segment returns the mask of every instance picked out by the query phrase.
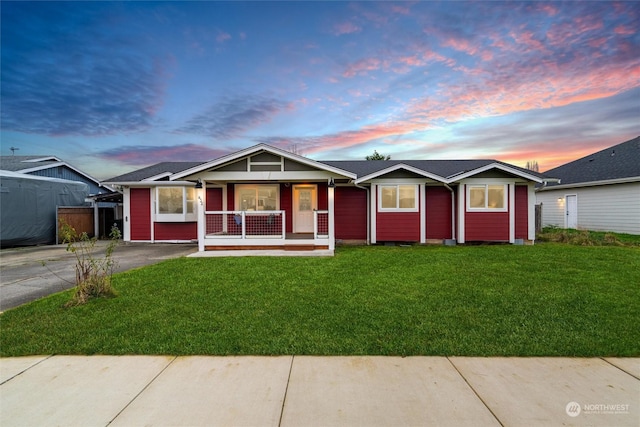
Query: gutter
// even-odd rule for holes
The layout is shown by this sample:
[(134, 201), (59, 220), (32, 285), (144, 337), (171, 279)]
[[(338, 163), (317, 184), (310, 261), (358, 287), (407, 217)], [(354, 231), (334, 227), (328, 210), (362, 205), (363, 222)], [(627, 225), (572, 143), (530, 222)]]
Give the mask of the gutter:
[(636, 176), (637, 177), (631, 177), (615, 179), (585, 182), (564, 184), (561, 183), (561, 180), (557, 180), (558, 185), (555, 185), (551, 187), (547, 187), (543, 186), (535, 191), (548, 191), (571, 188), (585, 187), (589, 187), (605, 185), (620, 184), (629, 183), (640, 182), (640, 177)]
[(453, 189), (446, 183), (444, 183), (444, 185), (451, 193), (451, 206), (452, 228), (452, 239), (456, 241), (455, 227), (456, 229), (455, 212), (455, 194)]

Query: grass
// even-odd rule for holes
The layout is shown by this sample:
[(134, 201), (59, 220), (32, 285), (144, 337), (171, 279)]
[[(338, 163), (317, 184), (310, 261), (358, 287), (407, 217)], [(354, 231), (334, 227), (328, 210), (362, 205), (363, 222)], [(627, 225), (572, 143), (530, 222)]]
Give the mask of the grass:
[(564, 229), (556, 227), (546, 227), (538, 234), (537, 238), (539, 242), (551, 242), (566, 243), (574, 245), (589, 246), (640, 246), (640, 235), (624, 234), (620, 233), (606, 232), (572, 229)]
[(268, 355), (291, 354), (324, 355), (449, 355), (488, 356), (640, 356), (640, 286), (640, 247), (573, 246), (548, 243), (532, 246), (384, 247), (339, 247), (334, 258), (181, 258), (115, 275), (112, 282), (119, 295), (115, 298), (93, 300), (82, 306), (64, 308), (70, 293), (58, 294), (9, 311), (0, 316), (0, 356), (43, 354), (73, 354)]

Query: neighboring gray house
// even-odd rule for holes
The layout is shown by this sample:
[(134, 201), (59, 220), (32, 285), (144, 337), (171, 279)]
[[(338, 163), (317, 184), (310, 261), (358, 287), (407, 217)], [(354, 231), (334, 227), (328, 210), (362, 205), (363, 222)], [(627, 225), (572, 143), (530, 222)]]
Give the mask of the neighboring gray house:
[(74, 167), (68, 163), (54, 156), (44, 155), (34, 156), (17, 156), (0, 156), (0, 170), (59, 179), (83, 182), (89, 186), (89, 195), (113, 193), (114, 189), (108, 186), (101, 184), (100, 181), (88, 174)]
[(561, 179), (559, 183), (549, 183), (536, 190), (536, 204), (542, 204), (542, 225), (560, 227), (635, 234), (640, 234), (640, 136), (633, 139), (592, 154), (545, 172), (546, 175)]
[[(121, 225), (122, 211), (122, 194), (91, 176), (57, 157), (49, 155), (29, 156), (0, 156), (0, 184), (3, 194), (1, 210), (3, 220), (1, 242), (5, 246), (53, 243), (55, 236), (57, 211), (55, 206), (93, 207), (93, 234), (99, 236), (108, 235), (113, 224)], [(64, 191), (51, 199), (47, 193), (58, 191), (55, 186), (63, 184)], [(36, 227), (27, 227), (19, 224), (25, 218), (38, 223)], [(62, 197), (68, 192), (73, 192), (73, 197)], [(71, 185), (79, 183), (85, 185)], [(21, 218), (23, 212), (26, 216)]]

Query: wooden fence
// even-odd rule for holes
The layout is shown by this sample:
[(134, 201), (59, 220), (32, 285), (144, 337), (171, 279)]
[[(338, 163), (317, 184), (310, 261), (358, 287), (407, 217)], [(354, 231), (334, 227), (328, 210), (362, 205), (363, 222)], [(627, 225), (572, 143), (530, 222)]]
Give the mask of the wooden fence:
[[(74, 228), (79, 235), (85, 231), (90, 238), (94, 236), (94, 207), (58, 207), (57, 214), (58, 222), (57, 220), (58, 227), (64, 222)], [(57, 236), (58, 243), (62, 243), (62, 238), (59, 227), (58, 229)]]
[(540, 233), (542, 230), (542, 208), (543, 204), (541, 203), (536, 205), (535, 206), (535, 230), (536, 234)]

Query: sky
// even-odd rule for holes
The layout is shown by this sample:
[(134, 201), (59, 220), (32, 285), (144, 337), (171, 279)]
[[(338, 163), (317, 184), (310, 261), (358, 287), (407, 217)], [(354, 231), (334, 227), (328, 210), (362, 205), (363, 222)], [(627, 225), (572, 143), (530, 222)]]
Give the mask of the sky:
[(640, 135), (640, 2), (502, 2), (498, 1), (394, 2), (267, 2), (1, 2), (0, 154), (9, 156), (14, 146), (16, 155), (55, 155), (101, 180), (163, 161), (206, 161), (262, 142), (318, 160), (363, 160), (375, 150), (394, 159), (497, 159), (520, 166), (536, 160), (541, 172)]

